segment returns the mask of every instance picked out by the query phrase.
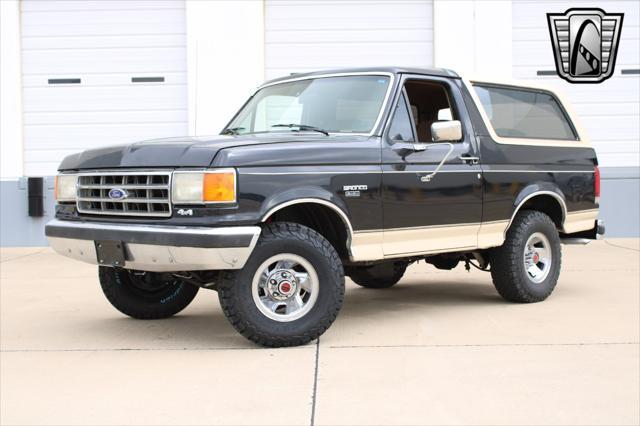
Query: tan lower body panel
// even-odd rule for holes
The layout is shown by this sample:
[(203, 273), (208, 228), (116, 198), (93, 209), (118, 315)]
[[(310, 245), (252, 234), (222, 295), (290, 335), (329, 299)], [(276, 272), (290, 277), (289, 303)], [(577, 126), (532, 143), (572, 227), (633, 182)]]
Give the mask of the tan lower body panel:
[(599, 213), (599, 209), (593, 209), (589, 210), (586, 210), (568, 213), (565, 219), (563, 230), (566, 233), (573, 233), (593, 229)]
[(471, 248), (477, 247), (477, 234), (480, 227), (479, 223), (474, 224), (467, 224), (399, 229), (383, 230), (383, 250), (385, 257), (394, 257), (400, 255), (409, 255), (417, 253), (427, 253), (437, 251), (446, 251)]
[(509, 225), (509, 220), (502, 220), (500, 221), (495, 221), (482, 223), (478, 232), (478, 248), (484, 249), (485, 248), (496, 247), (503, 244), (505, 237), (506, 231)]
[(398, 257), (436, 253), (468, 250), (477, 248), (477, 235), (480, 228), (480, 223), (443, 226), (410, 228), (354, 232), (351, 243), (352, 261), (367, 261)]
[(357, 231), (352, 235), (350, 251), (351, 251), (351, 257), (353, 261), (366, 261), (379, 260), (384, 258), (383, 247), (383, 232), (379, 230), (374, 230), (372, 231)]
[[(460, 251), (467, 251), (497, 247), (503, 244), (507, 230), (510, 224), (509, 219), (491, 222), (481, 223), (392, 229), (388, 230), (356, 231), (352, 237), (351, 252), (353, 261), (366, 261), (381, 260), (387, 258), (404, 257)], [(591, 229), (595, 226), (595, 221), (599, 213), (598, 209), (567, 213), (562, 231), (566, 233), (573, 233)]]

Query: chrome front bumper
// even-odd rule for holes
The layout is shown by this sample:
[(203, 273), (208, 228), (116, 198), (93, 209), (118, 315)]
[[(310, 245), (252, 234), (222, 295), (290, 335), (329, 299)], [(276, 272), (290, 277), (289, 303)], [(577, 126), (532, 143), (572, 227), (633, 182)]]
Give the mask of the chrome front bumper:
[[(55, 219), (46, 224), (45, 232), (52, 248), (61, 255), (92, 264), (158, 272), (240, 269), (245, 265), (258, 240), (261, 230), (259, 226), (228, 227), (214, 228), (124, 224), (66, 221)], [(121, 257), (105, 253), (103, 247), (108, 247), (121, 251)]]

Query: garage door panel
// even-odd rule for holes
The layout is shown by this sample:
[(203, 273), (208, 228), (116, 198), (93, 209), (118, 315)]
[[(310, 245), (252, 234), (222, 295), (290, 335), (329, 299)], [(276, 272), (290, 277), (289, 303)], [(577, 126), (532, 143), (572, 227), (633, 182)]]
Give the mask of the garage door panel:
[(76, 124), (53, 126), (30, 126), (25, 129), (25, 148), (33, 150), (39, 149), (46, 151), (48, 147), (57, 149), (82, 150), (113, 144), (129, 143), (149, 139), (160, 138), (184, 135), (183, 126), (179, 123), (131, 123), (129, 124), (115, 124), (111, 125), (95, 124), (84, 125)]
[(612, 153), (600, 152), (596, 147), (596, 151), (598, 152), (598, 163), (601, 168), (617, 167), (624, 168), (629, 168), (638, 167), (638, 162), (637, 158), (639, 154), (637, 150), (635, 152), (621, 153)]
[(76, 37), (72, 36), (66, 37), (24, 37), (22, 43), (23, 50), (49, 49), (60, 49), (60, 46), (64, 46), (64, 49), (96, 49), (113, 48), (168, 47), (183, 47), (186, 43), (186, 35), (182, 34), (142, 34), (140, 35), (98, 36), (90, 36)]
[(187, 120), (187, 109), (178, 110), (174, 109), (164, 110), (141, 110), (123, 109), (119, 108), (115, 111), (101, 111), (99, 115), (92, 111), (73, 111), (55, 112), (49, 111), (24, 113), (23, 118), (23, 124), (36, 126), (41, 125), (57, 125), (61, 123), (70, 122), (78, 124), (105, 124), (151, 123), (178, 122), (183, 122)]
[[(28, 70), (27, 74), (38, 73), (62, 73), (79, 74), (87, 72), (103, 72), (107, 69), (111, 72), (131, 72), (160, 71), (177, 71), (185, 69), (186, 57), (186, 50), (182, 47), (152, 47), (148, 48), (97, 49), (49, 50), (40, 50), (36, 51), (28, 50), (23, 52), (23, 66)], [(153, 63), (153, 68), (149, 65)]]
[[(385, 44), (357, 44), (343, 43), (338, 50), (330, 45), (322, 44), (309, 44), (305, 45), (293, 44), (289, 45), (291, 49), (306, 49), (308, 57), (304, 64), (308, 66), (326, 66), (328, 61), (333, 64), (344, 63), (360, 63), (360, 61), (375, 62), (392, 55), (402, 55), (403, 60), (415, 58), (419, 59), (422, 53), (431, 46), (427, 43), (420, 43), (404, 44), (400, 46), (391, 43)], [(269, 46), (266, 50), (266, 54), (269, 58), (269, 64), (277, 64), (282, 67), (293, 67), (299, 63), (299, 59), (294, 55), (289, 54), (279, 47)]]
[(26, 148), (24, 157), (27, 162), (32, 163), (51, 163), (51, 157), (62, 157), (73, 154), (77, 152), (77, 150), (62, 149), (58, 149), (44, 150), (40, 149), (33, 151)]
[(378, 28), (382, 30), (392, 30), (396, 28), (404, 28), (417, 29), (422, 28), (426, 25), (432, 26), (431, 22), (425, 23), (425, 18), (415, 17), (395, 17), (392, 20), (387, 17), (371, 18), (364, 20), (355, 20), (348, 18), (338, 16), (329, 20), (312, 18), (295, 21), (288, 19), (273, 19), (266, 27), (268, 37), (269, 31), (286, 30), (302, 30), (310, 28), (327, 31), (336, 30), (341, 30), (347, 27), (347, 31), (364, 30), (369, 30), (372, 28)]
[(23, 16), (27, 17), (28, 21), (23, 28), (27, 30), (42, 27), (55, 33), (57, 29), (64, 27), (76, 27), (81, 28), (107, 25), (122, 28), (131, 28), (141, 25), (152, 25), (156, 31), (163, 25), (172, 25), (179, 24), (184, 15), (173, 10), (96, 10), (95, 5), (89, 4), (86, 10), (69, 10), (58, 12), (53, 11), (41, 12), (23, 12)]
[(71, 87), (25, 88), (23, 92), (23, 102), (26, 112), (45, 111), (84, 111), (110, 109), (142, 109), (149, 105), (169, 107), (176, 109), (186, 108), (185, 86), (173, 86), (157, 87), (153, 86), (121, 87), (78, 87)]
[[(91, 4), (92, 10), (98, 11), (119, 10), (129, 11), (134, 10), (141, 10), (152, 11), (160, 9), (176, 9), (180, 11), (184, 10), (184, 0), (164, 0), (160, 1), (138, 0), (91, 0)], [(51, 0), (45, 1), (26, 1), (21, 3), (23, 12), (60, 12), (86, 9), (86, 5), (82, 5), (78, 0), (65, 0), (63, 1)]]
[(640, 116), (640, 104), (636, 102), (618, 102), (614, 103), (606, 102), (596, 104), (592, 103), (583, 103), (573, 104), (573, 106), (576, 111), (581, 117), (602, 116), (604, 111), (606, 111), (606, 115), (611, 116), (619, 116), (634, 117), (636, 118)]
[(398, 42), (409, 43), (418, 40), (429, 42), (433, 42), (433, 30), (425, 28), (409, 29), (383, 29), (377, 28), (373, 30), (369, 29), (335, 32), (331, 31), (311, 30), (302, 29), (300, 30), (278, 31), (270, 31), (268, 39), (268, 43), (272, 45), (281, 44), (289, 44), (293, 41), (298, 44), (311, 43), (317, 43), (317, 40), (321, 39), (328, 43), (340, 43), (344, 42), (349, 43), (359, 42), (368, 43), (376, 43), (380, 42), (393, 43)]
[[(99, 87), (116, 86), (143, 87), (154, 86), (158, 88), (175, 85), (187, 85), (187, 79), (186, 74), (183, 70), (182, 72), (127, 72), (106, 74), (102, 73), (82, 73), (81, 78), (81, 87)], [(78, 87), (76, 86), (55, 85), (47, 83), (49, 79), (64, 78), (68, 78), (70, 74), (64, 73), (42, 73), (38, 74), (23, 75), (23, 87), (27, 88), (38, 87), (47, 87), (56, 90), (67, 87)], [(132, 77), (161, 77), (165, 80), (161, 82), (132, 82)]]
[(345, 67), (390, 66), (431, 67), (433, 63), (433, 6), (431, 1), (424, 0), (408, 1), (279, 1), (267, 0), (265, 4), (265, 55), (266, 77), (273, 78), (293, 73)]
[(636, 141), (630, 140), (625, 141), (600, 141), (592, 144), (597, 151), (601, 154), (607, 153), (608, 154), (612, 154), (638, 153), (640, 149)]
[(81, 23), (77, 23), (73, 25), (59, 26), (50, 29), (39, 26), (24, 27), (23, 34), (27, 37), (45, 37), (52, 36), (56, 37), (67, 36), (79, 36), (102, 35), (117, 36), (123, 34), (145, 35), (152, 34), (185, 34), (175, 30), (176, 22), (157, 24), (145, 21), (136, 24), (122, 25), (117, 23), (109, 24), (96, 24), (92, 25)]
[(625, 22), (634, 22), (636, 23), (640, 21), (640, 3), (634, 0), (624, 1), (608, 1), (604, 2), (600, 1), (557, 1), (553, 0), (541, 1), (526, 1), (518, 0), (514, 2), (513, 13), (514, 22), (518, 22), (518, 28), (533, 28), (538, 27), (540, 18), (544, 19), (546, 24), (546, 13), (563, 13), (570, 8), (600, 8), (610, 13), (614, 13), (625, 12)]
[[(184, 135), (187, 131), (186, 18), (183, 1), (160, 2), (146, 1), (75, 1), (47, 2), (24, 0), (22, 6), (23, 131), (25, 152), (25, 174), (53, 174), (58, 163), (69, 153), (115, 143), (124, 143), (162, 137)], [(80, 78), (79, 84), (49, 84), (49, 79)], [(134, 83), (131, 77), (163, 77), (163, 81)]]
[(355, 21), (360, 20), (364, 17), (368, 19), (379, 18), (390, 20), (389, 17), (397, 14), (399, 9), (404, 10), (411, 10), (414, 17), (425, 19), (432, 17), (432, 9), (422, 1), (370, 1), (365, 4), (361, 1), (311, 1), (307, 0), (299, 1), (283, 0), (285, 1), (269, 1), (266, 17), (270, 24), (272, 16), (286, 16), (290, 19), (307, 19), (310, 15), (319, 20), (347, 19)]
[(637, 140), (640, 135), (640, 124), (637, 116), (625, 115), (626, 116), (610, 115), (601, 115), (599, 116), (591, 116), (586, 120), (583, 121), (583, 126), (592, 140), (597, 141), (617, 141), (626, 139), (631, 140)]

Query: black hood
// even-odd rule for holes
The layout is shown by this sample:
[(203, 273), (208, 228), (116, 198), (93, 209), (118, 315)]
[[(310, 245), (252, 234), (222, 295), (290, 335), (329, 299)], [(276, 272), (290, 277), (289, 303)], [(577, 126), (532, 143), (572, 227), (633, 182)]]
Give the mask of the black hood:
[(280, 134), (269, 134), (234, 136), (185, 137), (150, 140), (127, 145), (113, 146), (88, 150), (68, 156), (63, 160), (59, 167), (59, 171), (83, 169), (104, 169), (142, 167), (167, 168), (190, 167), (200, 168), (209, 166), (219, 151), (226, 148), (260, 144), (277, 143), (306, 140), (319, 140), (327, 137), (323, 135), (301, 134)]

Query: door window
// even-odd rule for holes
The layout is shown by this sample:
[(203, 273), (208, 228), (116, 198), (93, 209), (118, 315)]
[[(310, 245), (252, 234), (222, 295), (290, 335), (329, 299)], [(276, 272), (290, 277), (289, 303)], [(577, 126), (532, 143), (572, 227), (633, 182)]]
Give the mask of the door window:
[(416, 130), (418, 141), (425, 143), (429, 143), (433, 141), (431, 130), (431, 126), (434, 122), (457, 120), (457, 115), (450, 100), (449, 94), (445, 86), (441, 84), (429, 81), (414, 80), (410, 80), (405, 83), (405, 89), (407, 93), (414, 122), (416, 126)]
[(397, 104), (391, 124), (389, 132), (389, 138), (393, 141), (414, 141), (413, 127), (404, 94), (402, 94)]

